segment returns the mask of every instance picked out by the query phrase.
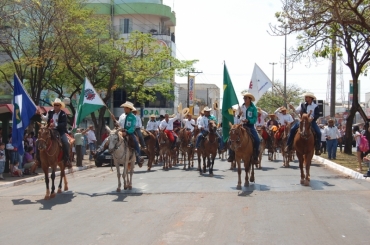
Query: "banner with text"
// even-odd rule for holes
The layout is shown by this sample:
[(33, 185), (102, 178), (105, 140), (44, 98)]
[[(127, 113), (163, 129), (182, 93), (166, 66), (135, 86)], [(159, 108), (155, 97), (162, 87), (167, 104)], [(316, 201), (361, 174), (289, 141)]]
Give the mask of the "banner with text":
[(189, 99), (189, 106), (193, 106), (194, 105), (195, 87), (195, 77), (193, 76), (189, 76), (189, 97), (188, 95)]

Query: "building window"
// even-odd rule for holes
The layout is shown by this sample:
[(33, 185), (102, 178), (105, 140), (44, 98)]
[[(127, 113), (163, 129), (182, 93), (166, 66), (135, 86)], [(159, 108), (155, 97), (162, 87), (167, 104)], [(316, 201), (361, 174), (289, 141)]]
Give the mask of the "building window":
[(121, 89), (118, 89), (113, 92), (113, 107), (120, 107), (124, 102), (125, 104), (126, 98), (126, 93), (125, 91)]
[(131, 33), (132, 31), (132, 20), (127, 18), (123, 19), (120, 19), (120, 32), (124, 34)]

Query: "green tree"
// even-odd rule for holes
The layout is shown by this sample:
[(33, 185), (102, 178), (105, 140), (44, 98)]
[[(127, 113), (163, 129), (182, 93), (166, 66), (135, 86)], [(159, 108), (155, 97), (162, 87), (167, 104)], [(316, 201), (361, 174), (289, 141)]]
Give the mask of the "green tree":
[[(283, 2), (282, 12), (275, 13), (280, 25), (271, 25), (270, 27), (274, 35), (284, 35), (292, 33), (297, 33), (297, 46), (291, 49), (289, 59), (294, 62), (306, 58), (314, 60), (321, 58), (328, 58), (335, 54), (342, 56), (345, 64), (350, 70), (353, 82), (353, 98), (349, 116), (347, 117), (346, 134), (350, 136), (354, 117), (357, 110), (366, 121), (367, 119), (366, 115), (359, 104), (358, 95), (358, 84), (359, 76), (367, 70), (370, 60), (370, 41), (369, 37), (370, 31), (369, 25), (370, 11), (370, 4), (369, 0), (341, 0), (343, 1), (331, 0), (324, 1), (318, 0), (288, 0)], [(352, 154), (351, 137), (347, 138), (344, 153)], [(336, 41), (332, 46), (332, 40)]]
[[(276, 80), (273, 86), (273, 91), (269, 90), (263, 95), (257, 103), (257, 106), (261, 108), (267, 112), (272, 113), (278, 108), (284, 105), (284, 86), (281, 82), (277, 81)], [(287, 100), (288, 104), (291, 104), (295, 106), (298, 106), (303, 100), (302, 94), (306, 92), (307, 91), (303, 90), (299, 87), (293, 84), (288, 84), (286, 88), (286, 92)]]

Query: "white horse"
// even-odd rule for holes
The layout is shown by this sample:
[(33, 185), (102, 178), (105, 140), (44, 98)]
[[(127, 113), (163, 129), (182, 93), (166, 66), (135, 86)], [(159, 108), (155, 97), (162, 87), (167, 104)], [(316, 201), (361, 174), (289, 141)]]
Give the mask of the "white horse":
[[(117, 172), (118, 183), (117, 192), (121, 192), (121, 183), (120, 176), (121, 178), (120, 168), (120, 164), (124, 165), (123, 166), (123, 171), (122, 175), (124, 183), (124, 189), (132, 190), (132, 178), (133, 172), (135, 165), (136, 156), (135, 155), (135, 150), (128, 146), (128, 141), (123, 137), (120, 129), (114, 130), (110, 130), (110, 128), (106, 127), (107, 131), (110, 135), (109, 136), (109, 144), (108, 149), (109, 153), (113, 156), (114, 162)], [(130, 175), (127, 174), (130, 169)], [(127, 181), (125, 180), (127, 176)]]

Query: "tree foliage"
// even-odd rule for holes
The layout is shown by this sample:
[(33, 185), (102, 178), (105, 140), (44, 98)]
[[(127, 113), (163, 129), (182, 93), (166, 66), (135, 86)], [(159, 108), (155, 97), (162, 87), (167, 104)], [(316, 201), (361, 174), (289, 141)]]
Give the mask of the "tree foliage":
[[(279, 24), (270, 26), (271, 30), (274, 35), (284, 35), (292, 33), (297, 33), (297, 46), (290, 49), (289, 59), (294, 62), (306, 58), (312, 60), (316, 60), (320, 58), (329, 58), (335, 53), (342, 57), (345, 64), (350, 70), (353, 82), (353, 98), (349, 116), (347, 118), (346, 134), (350, 135), (354, 116), (358, 110), (365, 120), (368, 120), (359, 103), (358, 98), (358, 82), (359, 76), (367, 70), (370, 60), (370, 40), (369, 36), (370, 32), (370, 0), (328, 0), (324, 1), (320, 0), (285, 0), (283, 3), (282, 11), (276, 14)], [(352, 150), (350, 136), (345, 147), (345, 153), (351, 153)]]
[[(285, 104), (284, 99), (284, 86), (281, 82), (277, 81), (275, 81), (273, 87), (273, 89), (266, 92), (260, 99), (257, 103), (257, 106), (261, 108), (267, 112), (272, 113), (278, 108), (284, 105)], [(287, 102), (292, 105), (297, 106), (302, 102), (303, 98), (302, 99), (302, 94), (306, 92), (306, 91), (293, 84), (288, 84), (286, 88), (286, 92)]]

